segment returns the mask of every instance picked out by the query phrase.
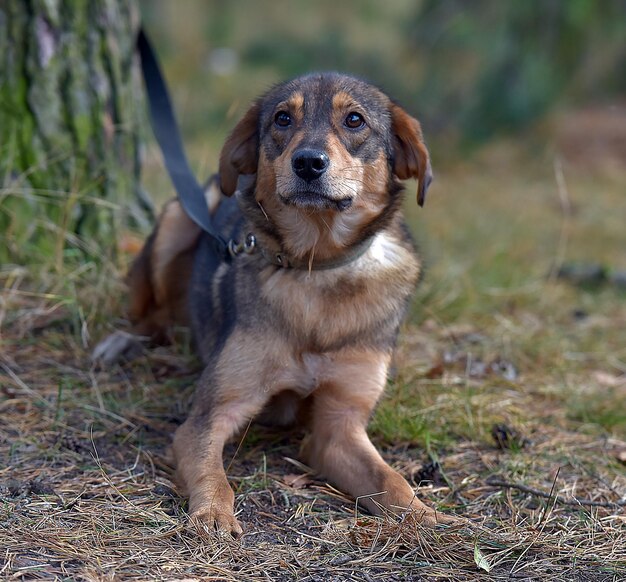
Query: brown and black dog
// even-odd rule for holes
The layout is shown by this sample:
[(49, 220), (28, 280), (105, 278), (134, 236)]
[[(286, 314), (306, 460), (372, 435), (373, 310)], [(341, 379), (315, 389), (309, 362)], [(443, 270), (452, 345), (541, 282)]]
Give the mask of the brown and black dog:
[[(374, 514), (407, 512), (426, 524), (452, 521), (420, 502), (405, 479), (384, 462), (366, 434), (368, 420), (385, 387), (389, 365), (400, 325), (420, 274), (420, 262), (402, 219), (400, 180), (417, 178), (419, 205), (423, 203), (432, 174), (419, 123), (380, 90), (362, 80), (335, 73), (311, 74), (279, 85), (254, 102), (228, 138), (221, 153), (219, 176), (207, 191), (207, 204), (224, 237), (247, 242), (246, 250), (227, 263), (215, 257), (208, 237), (189, 219), (176, 201), (169, 203), (130, 273), (131, 320), (136, 334), (156, 338), (171, 324), (190, 324), (194, 331), (195, 342), (206, 367), (199, 381), (190, 417), (176, 430), (173, 445), (177, 477), (189, 498), (189, 514), (213, 527), (238, 535), (242, 530), (233, 512), (234, 495), (223, 468), (223, 445), (256, 417), (282, 425), (299, 424), (307, 430), (301, 456), (314, 470)], [(119, 336), (100, 345), (98, 355), (112, 360), (121, 350)]]

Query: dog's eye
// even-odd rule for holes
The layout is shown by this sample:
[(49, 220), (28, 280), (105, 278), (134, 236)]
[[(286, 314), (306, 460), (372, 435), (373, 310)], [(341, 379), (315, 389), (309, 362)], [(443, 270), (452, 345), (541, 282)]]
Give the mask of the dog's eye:
[(350, 112), (346, 117), (344, 121), (345, 126), (351, 129), (358, 129), (364, 127), (365, 123), (363, 116), (355, 112)]
[(283, 111), (279, 111), (275, 116), (274, 120), (276, 125), (280, 127), (288, 127), (291, 123), (291, 117), (288, 112)]

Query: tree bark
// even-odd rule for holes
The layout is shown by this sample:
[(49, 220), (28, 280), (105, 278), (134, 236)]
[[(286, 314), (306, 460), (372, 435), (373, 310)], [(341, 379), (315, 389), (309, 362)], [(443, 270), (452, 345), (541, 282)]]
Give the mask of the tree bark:
[(151, 207), (139, 189), (141, 122), (143, 118), (143, 100), (138, 62), (134, 49), (140, 14), (135, 0), (3, 0), (0, 4), (0, 203), (0, 261), (19, 262), (54, 256), (63, 258), (74, 255), (100, 257), (114, 251), (119, 230), (130, 221), (143, 222), (150, 216)]

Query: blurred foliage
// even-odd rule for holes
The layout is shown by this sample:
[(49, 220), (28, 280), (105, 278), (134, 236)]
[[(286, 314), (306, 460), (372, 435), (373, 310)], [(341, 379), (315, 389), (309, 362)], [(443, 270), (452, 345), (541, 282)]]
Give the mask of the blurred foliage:
[(592, 0), (551, 0), (523, 2), (499, 2), (495, 0), (478, 0), (470, 4), (459, 0), (426, 0), (412, 19), (415, 28), (408, 32), (409, 41), (417, 50), (424, 45), (430, 48), (424, 56), (431, 91), (425, 93), (429, 113), (440, 116), (437, 107), (443, 103), (449, 121), (458, 124), (464, 136), (483, 140), (496, 132), (517, 129), (530, 122), (560, 100), (575, 102), (603, 99), (626, 91), (626, 5), (623, 0), (599, 2)]
[[(626, 93), (626, 0), (552, 0), (521, 2), (442, 0), (399, 0), (383, 3), (372, 0), (319, 1), (188, 0), (183, 4), (144, 0), (142, 7), (147, 26), (157, 39), (157, 48), (165, 55), (168, 76), (185, 84), (185, 127), (192, 133), (224, 122), (269, 84), (312, 70), (336, 69), (362, 76), (384, 87), (424, 121), (428, 133), (476, 141), (521, 128), (559, 103), (576, 104), (601, 101)], [(228, 68), (219, 71), (214, 58), (227, 48), (232, 59)], [(197, 108), (191, 93), (197, 90), (203, 97)]]

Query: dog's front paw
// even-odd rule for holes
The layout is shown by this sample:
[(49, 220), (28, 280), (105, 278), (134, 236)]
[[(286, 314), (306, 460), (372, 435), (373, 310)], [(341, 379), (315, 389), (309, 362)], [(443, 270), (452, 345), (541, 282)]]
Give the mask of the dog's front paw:
[(243, 533), (243, 529), (234, 515), (234, 494), (228, 483), (217, 487), (211, 491), (204, 492), (201, 497), (193, 496), (190, 501), (190, 520), (198, 524), (207, 526), (210, 531), (215, 531), (228, 533), (237, 538)]
[(466, 523), (463, 519), (436, 511), (415, 498), (407, 509), (403, 516), (403, 520), (410, 522), (418, 523), (419, 525), (433, 528), (440, 524), (453, 526), (456, 525), (460, 526)]
[(118, 330), (98, 343), (94, 349), (91, 356), (92, 361), (106, 365), (117, 363), (123, 360), (129, 361), (138, 357), (143, 353), (144, 349), (143, 344), (147, 338), (129, 333), (121, 330)]
[(204, 525), (208, 527), (210, 531), (224, 532), (231, 535), (235, 538), (242, 536), (243, 530), (237, 519), (235, 518), (232, 510), (213, 505), (208, 507), (198, 509), (190, 515), (190, 520), (200, 525)]

